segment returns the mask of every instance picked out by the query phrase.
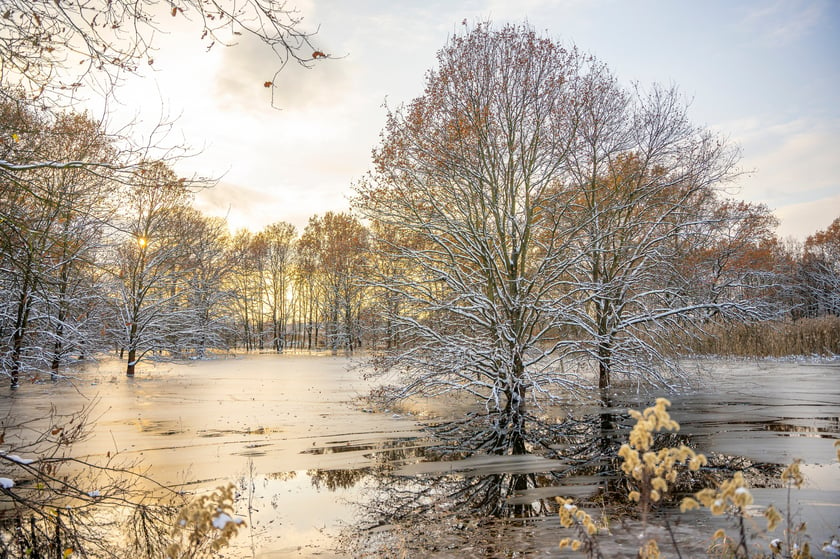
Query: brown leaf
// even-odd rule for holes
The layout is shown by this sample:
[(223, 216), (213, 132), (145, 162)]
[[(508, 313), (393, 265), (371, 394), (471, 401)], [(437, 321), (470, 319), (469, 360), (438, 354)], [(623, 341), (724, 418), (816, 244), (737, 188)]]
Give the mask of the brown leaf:
[(173, 6), (171, 10), (171, 16), (174, 17), (176, 16), (177, 12), (177, 7)]
[(267, 88), (271, 87), (273, 84), (273, 82), (271, 81), (268, 81), (264, 82), (264, 87)]
[(312, 58), (315, 59), (322, 58), (326, 58), (327, 56), (326, 54), (321, 51), (315, 51), (314, 53), (313, 51)]

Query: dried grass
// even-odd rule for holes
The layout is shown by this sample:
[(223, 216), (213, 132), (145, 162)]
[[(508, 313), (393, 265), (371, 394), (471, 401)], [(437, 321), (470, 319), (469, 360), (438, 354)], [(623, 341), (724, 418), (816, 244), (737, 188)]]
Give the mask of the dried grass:
[(826, 316), (817, 318), (806, 318), (795, 320), (719, 325), (707, 330), (707, 334), (699, 337), (690, 343), (688, 349), (692, 353), (702, 355), (715, 355), (733, 357), (748, 357), (765, 358), (795, 356), (808, 356), (835, 357), (840, 355), (840, 316)]

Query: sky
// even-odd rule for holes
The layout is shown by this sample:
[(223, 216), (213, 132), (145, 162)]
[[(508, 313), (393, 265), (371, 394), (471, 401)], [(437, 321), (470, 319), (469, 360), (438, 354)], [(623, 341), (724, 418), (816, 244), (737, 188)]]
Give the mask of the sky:
[[(714, 130), (741, 147), (743, 174), (730, 190), (733, 197), (767, 205), (780, 218), (779, 236), (800, 239), (828, 226), (840, 212), (840, 0), (519, 0), (513, 3), (505, 0), (288, 0), (298, 8), (305, 28), (318, 30), (314, 43), (331, 57), (308, 70), (289, 63), (275, 78), (278, 62), (268, 47), (248, 38), (233, 47), (208, 49), (187, 21), (163, 21), (173, 32), (158, 35), (154, 67), (127, 81), (117, 93), (118, 109), (150, 127), (163, 114), (175, 120), (167, 142), (188, 144), (195, 155), (177, 165), (178, 173), (219, 177), (218, 185), (197, 195), (196, 206), (204, 213), (226, 217), (232, 229), (247, 228), (256, 231), (273, 222), (288, 221), (302, 231), (311, 215), (348, 210), (352, 185), (371, 167), (370, 156), (385, 122), (386, 106), (397, 107), (422, 93), (426, 71), (435, 67), (436, 53), (461, 26), (461, 22), (528, 23), (541, 33), (600, 58), (625, 83), (677, 85), (690, 104), (689, 115), (694, 124)], [(274, 79), (274, 106), (264, 82)]]

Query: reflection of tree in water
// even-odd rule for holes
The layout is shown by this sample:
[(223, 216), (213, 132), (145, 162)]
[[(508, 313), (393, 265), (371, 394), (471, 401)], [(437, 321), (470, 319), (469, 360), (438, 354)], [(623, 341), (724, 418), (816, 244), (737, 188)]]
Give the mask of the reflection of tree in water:
[[(627, 488), (619, 470), (618, 448), (625, 442), (632, 422), (624, 405), (603, 405), (584, 417), (540, 418), (530, 415), (518, 430), (516, 444), (503, 414), (472, 413), (462, 419), (429, 426), (430, 440), (424, 444), (402, 442), (376, 452), (376, 466), (363, 470), (310, 471), (314, 485), (331, 489), (353, 487), (364, 480), (366, 487), (358, 523), (338, 539), (349, 555), (392, 556), (400, 549), (406, 556), (435, 554), (470, 549), (470, 553), (483, 556), (504, 556), (507, 551), (521, 553), (530, 544), (536, 551), (550, 539), (555, 546), (560, 523), (556, 519), (555, 496), (577, 497), (596, 506), (626, 505)], [(779, 472), (779, 466), (746, 462), (735, 457), (709, 455), (712, 466), (700, 474), (679, 477), (682, 482), (674, 485), (673, 499), (713, 484), (717, 478), (730, 476), (735, 469), (745, 469), (754, 487), (766, 486)], [(657, 434), (654, 448), (693, 446), (690, 435), (670, 432)], [(440, 462), (440, 468), (430, 468), (434, 473), (411, 473), (411, 467), (399, 471), (399, 465)], [(557, 471), (540, 472), (545, 462), (519, 459), (529, 455), (557, 460)], [(545, 538), (523, 543), (521, 536), (527, 530), (546, 530)], [(518, 543), (501, 544), (500, 535), (519, 536)], [(488, 462), (468, 460), (487, 456)]]
[[(555, 513), (554, 493), (541, 493), (540, 489), (559, 485), (564, 473), (527, 471), (529, 462), (516, 459), (533, 453), (546, 457), (557, 455), (553, 447), (562, 436), (555, 424), (528, 417), (529, 430), (522, 429), (524, 422), (514, 425), (520, 418), (510, 418), (498, 413), (480, 414), (468, 414), (464, 419), (430, 426), (428, 430), (433, 435), (428, 445), (396, 446), (376, 453), (376, 466), (366, 470), (310, 472), (314, 483), (329, 487), (353, 485), (364, 477), (369, 486), (359, 506), (361, 513), (358, 523), (340, 539), (347, 552), (354, 556), (362, 552), (374, 556), (381, 551), (383, 556), (393, 555), (396, 549), (404, 549), (409, 556), (447, 548), (461, 551), (467, 546), (499, 546), (499, 534), (508, 522), (523, 522)], [(421, 462), (440, 462), (442, 466), (433, 473), (401, 474), (397, 466)], [(489, 464), (464, 462), (467, 457), (500, 457)], [(511, 544), (511, 549), (522, 549), (520, 543)]]
[(355, 525), (348, 528), (339, 538), (340, 546), (351, 556), (393, 556), (401, 549), (411, 555), (444, 549), (463, 550), (467, 544), (483, 548), (478, 554), (486, 556), (489, 550), (504, 542), (511, 550), (523, 548), (523, 544), (502, 536), (504, 526), (495, 522), (493, 518), (531, 518), (552, 513), (553, 500), (543, 498), (510, 501), (530, 489), (552, 485), (556, 481), (553, 474), (516, 474), (500, 473), (489, 475), (454, 474), (402, 475), (397, 471), (401, 465), (449, 460), (454, 462), (475, 453), (450, 441), (434, 445), (432, 440), (414, 440), (386, 441), (369, 455), (374, 459), (374, 466), (357, 469), (322, 469), (306, 471), (314, 487), (331, 491), (355, 487), (364, 483), (367, 490), (357, 505), (361, 513)]
[(355, 486), (367, 477), (373, 478), (390, 475), (396, 464), (420, 461), (426, 456), (431, 442), (427, 440), (420, 440), (413, 438), (385, 440), (377, 445), (367, 445), (363, 447), (351, 447), (347, 446), (317, 449), (313, 449), (309, 452), (315, 454), (322, 454), (350, 448), (370, 450), (369, 456), (374, 460), (374, 465), (362, 468), (348, 469), (313, 469), (306, 471), (314, 488), (335, 491), (339, 489), (349, 489)]
[(269, 479), (273, 479), (281, 481), (289, 481), (294, 479), (298, 476), (296, 471), (286, 471), (284, 472), (276, 472), (267, 474), (266, 477)]
[(360, 469), (332, 469), (326, 470), (316, 469), (306, 471), (313, 487), (318, 490), (326, 489), (331, 492), (341, 489), (348, 489), (353, 487), (365, 478), (374, 474), (372, 468), (362, 468)]
[[(528, 496), (528, 490), (555, 485), (560, 477), (556, 474), (545, 473), (473, 475), (466, 473), (416, 476), (411, 477), (388, 474), (374, 476), (371, 491), (367, 494), (365, 503), (359, 504), (361, 512), (358, 523), (339, 538), (340, 546), (352, 556), (387, 557), (402, 553), (406, 556), (426, 556), (431, 553), (452, 550), (461, 554), (471, 550), (478, 556), (504, 555), (509, 552), (522, 552), (524, 547), (538, 542), (518, 542), (504, 534), (510, 532), (514, 523), (518, 532), (541, 517), (555, 518), (556, 507), (552, 497)], [(551, 531), (555, 534), (559, 526), (557, 522)], [(551, 548), (556, 547), (556, 541), (552, 541)]]
[(824, 438), (834, 438), (834, 434), (840, 431), (840, 416), (827, 416), (825, 417), (812, 417), (808, 419), (808, 424), (804, 424), (790, 423), (795, 419), (781, 419), (773, 421), (757, 421), (752, 423), (759, 423), (762, 430), (771, 431), (775, 433), (788, 433), (792, 436), (798, 434)]

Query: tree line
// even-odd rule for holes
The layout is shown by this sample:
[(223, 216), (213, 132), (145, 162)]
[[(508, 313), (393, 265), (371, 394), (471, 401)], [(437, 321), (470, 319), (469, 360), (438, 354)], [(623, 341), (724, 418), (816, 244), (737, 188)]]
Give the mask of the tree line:
[(381, 365), (441, 371), (442, 377), (406, 385), (432, 392), (456, 386), (494, 393), (500, 378), (520, 378), (526, 371), (543, 370), (545, 382), (574, 384), (575, 375), (556, 374), (556, 364), (571, 358), (595, 363), (601, 388), (609, 387), (615, 375), (667, 384), (661, 365), (715, 325), (838, 315), (840, 221), (813, 235), (800, 246), (775, 236), (776, 220), (767, 207), (729, 198), (723, 186), (737, 179), (739, 152), (722, 138), (689, 122), (685, 105), (676, 87), (625, 88), (602, 62), (520, 27), (482, 24), (457, 36), (438, 54), (439, 69), (428, 75), (426, 94), (389, 113), (371, 173), (356, 185), (352, 212), (313, 216), (303, 231), (281, 221), (256, 232), (230, 232), (224, 219), (205, 216), (192, 207), (193, 195), (206, 182), (176, 175), (171, 159), (130, 151), (95, 118), (39, 102), (20, 88), (5, 86), (0, 96), (0, 364), (15, 386), (23, 373), (58, 372), (68, 363), (106, 351), (119, 352), (130, 375), (144, 356), (187, 358), (233, 349), (252, 351), (384, 349)]
[[(117, 150), (96, 122), (81, 114), (38, 112), (7, 97), (3, 104), (3, 159), (19, 161), (22, 169), (7, 172), (0, 183), (0, 334), (3, 372), (16, 384), (22, 373), (49, 371), (55, 375), (71, 361), (115, 350), (126, 360), (129, 375), (144, 356), (205, 357), (208, 352), (233, 349), (282, 351), (289, 348), (351, 351), (363, 345), (370, 303), (360, 282), (370, 264), (368, 230), (349, 214), (331, 213), (314, 217), (300, 234), (291, 223), (277, 222), (256, 233), (244, 230), (231, 234), (224, 219), (205, 216), (192, 207), (195, 184), (178, 176), (165, 161), (146, 161), (123, 170)], [(26, 161), (96, 160), (99, 167), (26, 166)]]
[[(360, 348), (389, 348), (414, 343), (397, 316), (414, 316), (417, 321), (442, 317), (442, 310), (405, 313), (406, 307), (428, 300), (464, 313), (473, 312), (467, 302), (458, 302), (454, 285), (473, 283), (484, 292), (509, 279), (512, 269), (532, 269), (552, 285), (508, 284), (512, 304), (523, 299), (515, 290), (543, 290), (546, 312), (562, 316), (555, 306), (571, 291), (587, 289), (575, 327), (601, 339), (596, 354), (616, 345), (606, 335), (618, 317), (616, 296), (606, 292), (636, 279), (649, 255), (628, 254), (620, 242), (646, 235), (652, 221), (640, 212), (673, 215), (689, 196), (683, 192), (670, 198), (644, 189), (659, 189), (656, 177), (644, 174), (638, 157), (619, 158), (610, 172), (593, 178), (590, 188), (559, 204), (554, 185), (543, 186), (544, 201), (516, 215), (517, 193), (497, 192), (494, 200), (476, 200), (474, 193), (442, 188), (434, 192), (407, 190), (399, 201), (422, 212), (413, 226), (460, 243), (447, 254), (404, 226), (409, 223), (401, 213), (400, 228), (381, 219), (364, 224), (348, 212), (313, 216), (302, 232), (282, 221), (256, 231), (231, 232), (223, 218), (205, 216), (192, 207), (194, 184), (180, 177), (164, 161), (146, 161), (126, 171), (120, 167), (120, 152), (94, 119), (71, 112), (39, 112), (7, 96), (1, 104), (3, 131), (0, 141), (4, 160), (15, 160), (22, 169), (5, 172), (0, 185), (0, 337), (3, 371), (15, 385), (24, 373), (49, 372), (57, 376), (66, 364), (107, 351), (119, 352), (126, 361), (129, 375), (143, 356), (203, 357), (213, 350), (282, 351), (290, 349), (353, 351)], [(782, 243), (774, 234), (775, 220), (766, 207), (729, 200), (700, 200), (709, 213), (705, 221), (693, 221), (681, 235), (662, 235), (656, 246), (667, 247), (668, 268), (682, 273), (657, 278), (659, 287), (679, 283), (681, 289), (705, 292), (694, 299), (722, 302), (726, 291), (762, 286), (749, 297), (793, 318), (838, 315), (838, 251), (840, 247), (840, 219), (799, 246)], [(433, 204), (452, 211), (468, 198), (492, 213), (462, 224), (441, 223)], [(473, 243), (487, 242), (486, 226), (532, 225), (547, 219), (552, 228), (533, 232), (513, 227), (504, 245), (482, 246), (477, 254)], [(516, 241), (529, 236), (541, 259), (561, 247), (574, 257), (539, 263), (517, 252)], [(28, 161), (99, 161), (98, 167), (26, 165)], [(572, 238), (551, 237), (565, 218), (581, 224)], [(448, 336), (475, 336), (475, 328), (462, 320), (443, 332)], [(543, 327), (521, 315), (508, 322), (534, 330)], [(561, 344), (575, 328), (554, 324)], [(444, 269), (443, 257), (463, 262), (464, 269)], [(723, 305), (706, 308), (706, 321), (727, 310)], [(492, 215), (504, 208), (500, 200), (510, 206), (511, 215)], [(421, 292), (406, 298), (405, 286)], [(426, 271), (416, 267), (429, 258)], [(622, 182), (632, 176), (632, 189)], [(397, 245), (409, 255), (393, 252)]]

